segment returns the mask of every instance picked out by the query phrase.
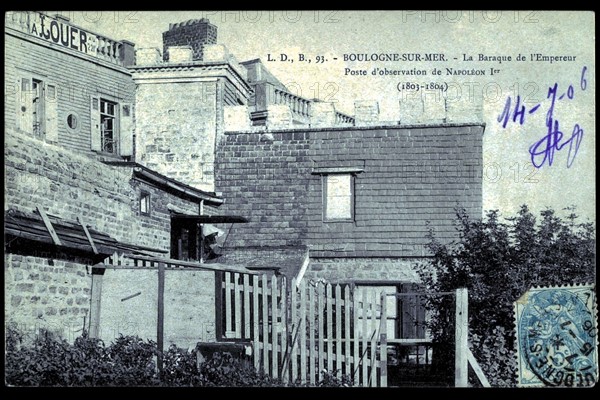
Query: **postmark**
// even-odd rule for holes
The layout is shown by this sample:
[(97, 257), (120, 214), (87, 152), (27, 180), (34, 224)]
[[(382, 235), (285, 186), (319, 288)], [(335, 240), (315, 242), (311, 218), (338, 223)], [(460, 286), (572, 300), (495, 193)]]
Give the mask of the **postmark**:
[(525, 293), (515, 304), (518, 366), (518, 385), (524, 387), (537, 387), (541, 386), (560, 387), (592, 387), (598, 380), (598, 354), (595, 285), (576, 286), (534, 288)]

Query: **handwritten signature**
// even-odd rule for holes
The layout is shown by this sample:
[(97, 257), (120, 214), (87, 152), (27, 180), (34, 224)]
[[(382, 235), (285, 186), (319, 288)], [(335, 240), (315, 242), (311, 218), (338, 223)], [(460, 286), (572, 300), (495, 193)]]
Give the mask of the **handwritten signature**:
[[(546, 115), (546, 135), (534, 143), (529, 148), (529, 152), (531, 157), (531, 161), (534, 167), (540, 168), (547, 163), (549, 167), (553, 164), (555, 152), (567, 149), (567, 168), (571, 167), (578, 153), (584, 134), (584, 130), (579, 123), (575, 123), (570, 137), (566, 138), (560, 127), (560, 123), (558, 119), (554, 117), (554, 113), (555, 105), (566, 97), (567, 101), (575, 99), (575, 89), (573, 85), (569, 85), (566, 91), (558, 97), (558, 84), (554, 82), (554, 85), (548, 88), (547, 99), (551, 99), (549, 108)], [(517, 95), (514, 108), (512, 108), (511, 96), (508, 97), (503, 110), (497, 120), (505, 129), (510, 120), (523, 126), (527, 115), (535, 113), (540, 108), (541, 104), (538, 104), (528, 109), (521, 102), (520, 96)], [(587, 80), (586, 78), (587, 68), (585, 65), (582, 69), (579, 87), (581, 91), (585, 91), (587, 87)]]

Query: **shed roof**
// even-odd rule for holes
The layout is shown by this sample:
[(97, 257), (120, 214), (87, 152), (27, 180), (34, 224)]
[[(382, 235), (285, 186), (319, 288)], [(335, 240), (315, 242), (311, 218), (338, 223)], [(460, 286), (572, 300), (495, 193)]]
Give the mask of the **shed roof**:
[[(153, 248), (126, 243), (117, 240), (106, 234), (92, 228), (86, 224), (85, 226), (90, 236), (90, 242), (84, 229), (84, 221), (78, 222), (68, 221), (52, 215), (47, 215), (48, 220), (60, 243), (59, 248), (70, 249), (94, 254), (111, 255), (117, 252), (134, 252), (139, 254), (158, 253), (167, 253), (167, 250)], [(31, 213), (10, 209), (5, 212), (5, 235), (13, 237), (56, 246), (56, 241), (44, 222), (43, 216), (39, 213)], [(98, 253), (93, 250), (92, 241)]]

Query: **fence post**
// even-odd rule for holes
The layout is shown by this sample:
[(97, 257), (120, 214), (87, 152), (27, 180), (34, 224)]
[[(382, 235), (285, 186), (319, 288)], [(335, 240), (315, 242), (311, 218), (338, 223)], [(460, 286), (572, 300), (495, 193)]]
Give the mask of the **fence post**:
[(468, 293), (466, 288), (460, 288), (456, 290), (455, 338), (455, 387), (468, 387), (468, 321)]
[(158, 352), (157, 357), (157, 365), (160, 374), (163, 370), (163, 361), (164, 339), (164, 297), (165, 275), (165, 264), (162, 262), (158, 262), (158, 290), (157, 313), (157, 348)]
[(300, 317), (298, 324), (300, 330), (299, 334), (300, 366), (300, 379), (303, 384), (307, 382), (307, 363), (306, 365), (307, 352), (306, 345), (307, 347), (306, 338), (306, 286), (305, 281), (301, 281), (299, 288)]
[(279, 305), (279, 310), (281, 321), (281, 346), (280, 350), (281, 352), (280, 356), (281, 368), (281, 377), (284, 382), (288, 382), (289, 376), (288, 371), (285, 367), (285, 357), (287, 353), (288, 348), (287, 342), (289, 325), (288, 327), (287, 310), (288, 310), (287, 301), (287, 281), (284, 275), (281, 279), (281, 295)]
[(332, 287), (330, 283), (327, 283), (326, 288), (326, 296), (327, 320), (326, 331), (327, 361), (327, 372), (331, 373), (333, 369), (333, 333), (332, 335), (333, 327), (333, 319), (332, 296)]
[(317, 302), (318, 310), (317, 314), (318, 342), (318, 362), (317, 381), (320, 376), (321, 371), (325, 368), (325, 343), (324, 339), (325, 339), (324, 329), (326, 321), (325, 309), (325, 305), (324, 301), (325, 297), (324, 292), (326, 286), (322, 283), (317, 283), (315, 289), (317, 293)]
[(315, 371), (316, 367), (316, 358), (315, 321), (319, 321), (318, 320), (318, 312), (317, 315), (317, 320), (315, 318), (315, 305), (316, 301), (315, 296), (315, 287), (309, 284), (307, 287), (309, 298), (308, 296), (309, 315), (308, 319), (309, 325), (309, 342), (310, 346), (309, 351), (309, 358), (310, 362), (309, 364), (310, 384), (313, 385), (316, 383), (316, 378), (317, 372)]
[(268, 282), (266, 274), (263, 274), (262, 277), (262, 320), (263, 342), (263, 359), (262, 357), (263, 365), (263, 369), (264, 373), (269, 374), (269, 325), (268, 314), (269, 316), (268, 298), (269, 294), (268, 289)]
[(278, 310), (277, 291), (277, 278), (274, 274), (271, 278), (271, 334), (272, 350), (271, 357), (272, 355), (271, 368), (271, 377), (277, 380), (278, 376), (278, 351), (280, 350), (278, 338), (279, 334)]
[(387, 298), (385, 291), (381, 291), (381, 303), (380, 328), (380, 387), (387, 387), (387, 312), (386, 308)]
[[(341, 379), (342, 367), (342, 343), (341, 334), (342, 330), (341, 309), (341, 304), (342, 300), (341, 293), (341, 288), (338, 283), (335, 287), (335, 364), (336, 376)], [(330, 336), (330, 338), (333, 334), (333, 331)]]
[(92, 267), (92, 277), (91, 296), (90, 321), (89, 334), (90, 338), (98, 338), (100, 335), (100, 321), (101, 303), (102, 283), (103, 275), (105, 272), (105, 267), (101, 262)]
[[(254, 365), (257, 370), (260, 370), (260, 362), (261, 354), (260, 344), (259, 319), (259, 280), (257, 275), (252, 276), (252, 282), (253, 292), (252, 297), (253, 306), (252, 308), (253, 328), (254, 350), (253, 348)], [(221, 320), (218, 320), (220, 324)], [(264, 340), (263, 343), (264, 346)]]
[(292, 333), (290, 353), (291, 379), (292, 382), (295, 382), (298, 376), (298, 361), (297, 356), (298, 352), (297, 350), (298, 346), (297, 337), (299, 334), (300, 329), (298, 319), (298, 307), (297, 292), (302, 289), (296, 287), (297, 283), (296, 278), (292, 282), (291, 292), (290, 295), (291, 299), (290, 306), (291, 315)]

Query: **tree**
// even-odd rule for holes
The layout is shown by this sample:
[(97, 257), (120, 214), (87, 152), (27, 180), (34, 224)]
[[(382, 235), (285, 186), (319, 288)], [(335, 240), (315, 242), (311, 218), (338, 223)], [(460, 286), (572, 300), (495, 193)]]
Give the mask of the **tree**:
[[(418, 265), (418, 272), (425, 286), (432, 292), (443, 292), (465, 286), (469, 292), (469, 315), (470, 347), (493, 386), (515, 386), (516, 364), (513, 303), (531, 287), (595, 282), (595, 227), (592, 222), (579, 223), (574, 207), (568, 208), (570, 214), (561, 220), (552, 209), (541, 211), (539, 223), (525, 204), (515, 217), (501, 219), (498, 210), (488, 211), (484, 219), (478, 220), (471, 219), (463, 209), (457, 209), (457, 220), (458, 240), (447, 244), (441, 243), (431, 228), (428, 234), (428, 247), (432, 254), (432, 258)], [(429, 324), (434, 340), (443, 343), (453, 343), (453, 324), (447, 324), (453, 319), (454, 303), (446, 297), (430, 296), (426, 305), (432, 316)], [(447, 358), (454, 357), (448, 353)], [(452, 364), (448, 358), (447, 365)]]

